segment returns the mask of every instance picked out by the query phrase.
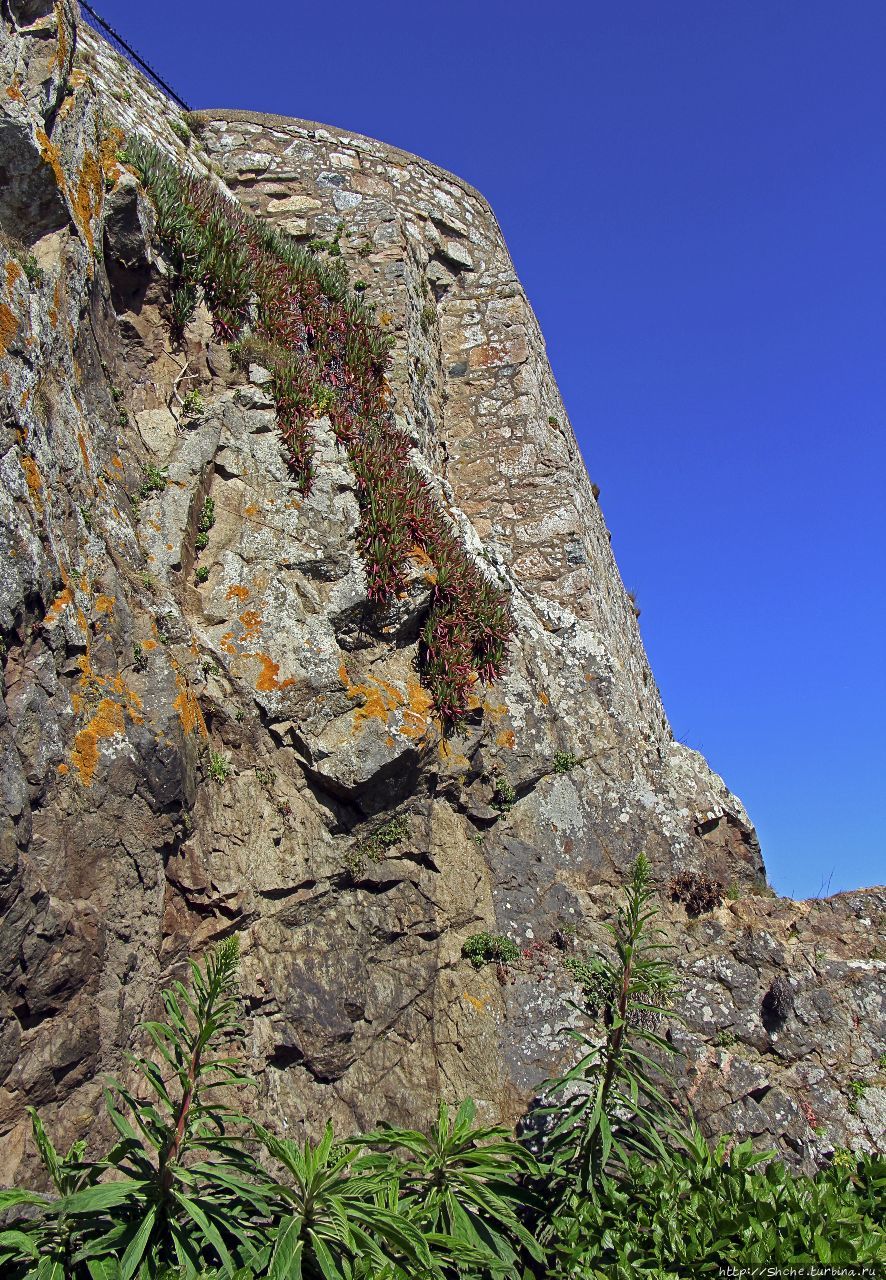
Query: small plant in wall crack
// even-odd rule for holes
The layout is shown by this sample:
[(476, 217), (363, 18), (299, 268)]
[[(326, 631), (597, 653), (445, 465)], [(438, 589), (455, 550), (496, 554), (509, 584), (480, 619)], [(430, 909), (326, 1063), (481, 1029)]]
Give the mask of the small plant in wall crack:
[(210, 778), (218, 784), (225, 784), (232, 771), (230, 757), (226, 754), (210, 748), (208, 758), (208, 773)]
[(469, 936), (462, 945), (461, 953), (463, 957), (469, 960), (476, 970), (490, 963), (502, 965), (517, 961), (521, 954), (518, 944), (504, 935), (491, 934), (487, 930)]
[(200, 391), (196, 388), (191, 388), (184, 396), (182, 402), (182, 419), (190, 423), (198, 421), (204, 417), (206, 412), (206, 403)]
[(352, 847), (345, 856), (345, 864), (348, 871), (354, 877), (361, 875), (365, 869), (367, 860), (377, 863), (381, 861), (389, 850), (395, 847), (409, 836), (408, 818), (404, 815), (399, 815), (390, 819), (379, 827), (369, 836)]
[(581, 763), (581, 758), (573, 753), (566, 751), (557, 751), (554, 756), (553, 761), (555, 773), (562, 774), (569, 772)]
[(215, 524), (215, 511), (214, 500), (210, 497), (206, 497), (202, 506), (197, 528), (197, 533), (195, 539), (195, 547), (198, 552), (202, 551), (208, 546), (209, 538), (209, 532)]
[(149, 499), (152, 495), (164, 492), (168, 484), (166, 469), (160, 469), (150, 463), (144, 470), (142, 481), (138, 491), (138, 497), (142, 499)]
[(514, 786), (507, 778), (502, 775), (495, 776), (493, 787), (493, 805), (502, 812), (508, 812), (516, 802), (517, 796)]

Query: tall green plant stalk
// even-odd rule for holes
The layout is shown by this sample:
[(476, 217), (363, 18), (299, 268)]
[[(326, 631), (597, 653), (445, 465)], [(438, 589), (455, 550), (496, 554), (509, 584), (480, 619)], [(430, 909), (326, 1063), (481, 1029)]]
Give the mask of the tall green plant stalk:
[[(614, 940), (615, 959), (611, 961), (599, 960), (591, 967), (596, 1006), (602, 1005), (607, 1029), (604, 1040), (573, 1028), (568, 1033), (585, 1050), (577, 1063), (562, 1076), (543, 1085), (543, 1092), (556, 1100), (541, 1112), (553, 1121), (545, 1144), (555, 1182), (584, 1196), (593, 1195), (613, 1151), (623, 1161), (629, 1150), (664, 1155), (663, 1134), (669, 1133), (675, 1114), (651, 1078), (657, 1067), (648, 1050), (672, 1054), (673, 1048), (655, 1029), (667, 1010), (669, 992), (676, 986), (676, 975), (661, 953), (666, 950), (661, 931), (650, 927), (657, 914), (648, 861), (643, 853), (635, 860), (625, 900), (609, 930)], [(591, 1010), (573, 1002), (573, 1007), (586, 1014)]]
[(229, 1129), (246, 1121), (217, 1098), (217, 1094), (249, 1083), (232, 1048), (240, 1035), (236, 987), (238, 943), (233, 937), (218, 945), (202, 967), (191, 961), (191, 990), (178, 981), (162, 993), (168, 1021), (146, 1023), (145, 1028), (160, 1059), (134, 1056), (129, 1060), (143, 1087), (137, 1091), (115, 1080), (105, 1092), (107, 1113), (120, 1139), (103, 1160), (84, 1162), (82, 1147), (76, 1147), (61, 1161), (34, 1115), (34, 1134), (43, 1161), (59, 1193), (57, 1198), (24, 1191), (0, 1192), (0, 1210), (21, 1203), (37, 1207), (35, 1217), (0, 1235), (0, 1261), (11, 1280), (153, 1280), (164, 1266), (177, 1266), (185, 1280), (193, 1280), (208, 1266), (219, 1267), (228, 1277), (257, 1257), (266, 1240), (267, 1195), (263, 1192), (261, 1170)]

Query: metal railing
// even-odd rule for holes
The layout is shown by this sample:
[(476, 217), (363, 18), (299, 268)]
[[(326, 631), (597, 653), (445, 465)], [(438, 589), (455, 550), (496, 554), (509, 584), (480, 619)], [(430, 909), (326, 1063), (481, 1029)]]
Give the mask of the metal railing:
[(123, 53), (125, 57), (150, 78), (153, 83), (173, 101), (184, 110), (189, 111), (190, 107), (148, 63), (104, 20), (86, 0), (80, 0), (80, 6), (86, 17), (86, 21)]

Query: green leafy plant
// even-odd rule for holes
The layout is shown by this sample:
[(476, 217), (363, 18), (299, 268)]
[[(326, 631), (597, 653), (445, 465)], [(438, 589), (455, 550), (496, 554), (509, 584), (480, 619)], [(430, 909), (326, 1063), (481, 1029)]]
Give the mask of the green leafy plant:
[(195, 421), (203, 418), (206, 412), (206, 403), (199, 389), (191, 387), (182, 399), (182, 416), (185, 421)]
[(582, 762), (580, 758), (572, 752), (564, 751), (557, 751), (553, 757), (554, 771), (561, 774), (569, 772)]
[(533, 1196), (520, 1181), (521, 1175), (538, 1172), (534, 1157), (503, 1128), (477, 1126), (474, 1101), (466, 1100), (453, 1117), (445, 1103), (440, 1103), (436, 1123), (429, 1134), (384, 1125), (359, 1140), (377, 1150), (400, 1156), (397, 1177), (400, 1194), (426, 1239), (449, 1236), (483, 1267), (506, 1276), (517, 1275), (521, 1252), (540, 1263), (543, 1259), (542, 1247), (521, 1222), (521, 1211), (533, 1204)]
[(84, 1163), (81, 1143), (61, 1161), (34, 1116), (35, 1137), (41, 1157), (59, 1195), (55, 1199), (17, 1191), (0, 1193), (0, 1209), (26, 1203), (39, 1209), (36, 1217), (0, 1234), (0, 1258), (10, 1279), (32, 1275), (35, 1280), (128, 1280), (154, 1277), (165, 1267), (177, 1266), (193, 1278), (206, 1266), (219, 1266), (228, 1277), (258, 1256), (268, 1201), (262, 1192), (258, 1167), (227, 1128), (244, 1120), (218, 1101), (215, 1093), (249, 1083), (230, 1047), (240, 1035), (236, 991), (238, 948), (235, 936), (218, 945), (202, 967), (190, 961), (190, 989), (176, 981), (162, 993), (167, 1021), (144, 1024), (156, 1056), (130, 1058), (130, 1067), (140, 1080), (141, 1091), (114, 1080), (105, 1092), (107, 1111), (119, 1139), (103, 1161)]
[(186, 147), (190, 146), (192, 139), (192, 134), (190, 129), (184, 120), (174, 119), (169, 122), (169, 127), (176, 136)]
[(599, 956), (590, 966), (582, 985), (592, 998), (594, 1015), (602, 1008), (607, 1031), (604, 1040), (572, 1027), (567, 1030), (582, 1052), (578, 1061), (562, 1076), (546, 1083), (542, 1091), (552, 1102), (540, 1111), (550, 1125), (545, 1141), (553, 1184), (578, 1197), (594, 1196), (613, 1150), (622, 1161), (633, 1151), (662, 1156), (666, 1150), (660, 1133), (668, 1131), (674, 1115), (652, 1078), (649, 1051), (674, 1052), (668, 1042), (654, 1029), (667, 1010), (663, 997), (677, 984), (673, 970), (661, 954), (665, 947), (660, 932), (650, 926), (656, 915), (648, 860), (642, 854), (635, 860), (625, 902), (610, 928), (615, 954), (611, 962)]
[(886, 1163), (883, 1158), (850, 1154), (813, 1179), (793, 1174), (768, 1154), (754, 1151), (749, 1141), (737, 1144), (724, 1137), (712, 1147), (693, 1124), (683, 1145), (661, 1161), (645, 1161), (634, 1154), (619, 1177), (603, 1176), (596, 1197), (584, 1198), (571, 1215), (557, 1218), (550, 1247), (550, 1276), (556, 1280), (582, 1275), (659, 1280), (663, 1277), (714, 1277), (730, 1268), (801, 1266), (881, 1264), (886, 1254), (886, 1234), (879, 1222)]
[(142, 481), (138, 491), (138, 496), (142, 499), (146, 499), (157, 493), (164, 492), (168, 484), (166, 469), (158, 469), (154, 464), (149, 464), (144, 471)]
[(42, 284), (44, 279), (44, 271), (39, 265), (34, 255), (29, 253), (24, 258), (21, 264), (26, 277), (32, 286), (38, 286)]
[(474, 968), (478, 969), (489, 963), (504, 964), (511, 963), (519, 959), (520, 953), (519, 945), (505, 935), (498, 935), (483, 931), (469, 936), (462, 945), (461, 953), (463, 957), (471, 961)]
[(284, 1170), (286, 1177), (269, 1185), (278, 1224), (268, 1253), (266, 1274), (270, 1280), (287, 1280), (291, 1277), (316, 1277), (323, 1280), (351, 1280), (363, 1261), (390, 1277), (407, 1274), (441, 1276), (427, 1239), (398, 1204), (397, 1187), (388, 1166), (379, 1169), (376, 1163), (347, 1144), (336, 1144), (330, 1124), (319, 1144), (308, 1140), (300, 1145), (290, 1139), (278, 1137), (259, 1124), (254, 1129), (269, 1153)]
[(195, 581), (199, 584), (205, 583), (208, 580), (210, 572), (209, 567), (205, 565), (200, 565), (195, 570)]
[(500, 811), (504, 812), (512, 808), (517, 798), (515, 788), (508, 778), (502, 775), (495, 776), (493, 787), (493, 803)]
[(857, 1114), (859, 1104), (864, 1098), (869, 1087), (866, 1081), (859, 1078), (853, 1078), (848, 1081), (847, 1090), (850, 1100), (848, 1106), (849, 1112), (854, 1115)]
[(231, 772), (231, 765), (229, 756), (224, 753), (216, 751), (210, 748), (208, 758), (208, 768), (209, 776), (217, 783), (222, 784), (227, 780)]

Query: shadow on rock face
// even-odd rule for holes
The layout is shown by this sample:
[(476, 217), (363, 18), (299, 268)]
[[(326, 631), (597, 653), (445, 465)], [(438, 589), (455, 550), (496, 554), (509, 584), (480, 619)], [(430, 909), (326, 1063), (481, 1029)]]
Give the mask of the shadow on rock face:
[(761, 1020), (765, 1029), (771, 1034), (778, 1031), (784, 1024), (793, 1007), (794, 999), (790, 985), (784, 977), (776, 976), (765, 995), (761, 1004)]

